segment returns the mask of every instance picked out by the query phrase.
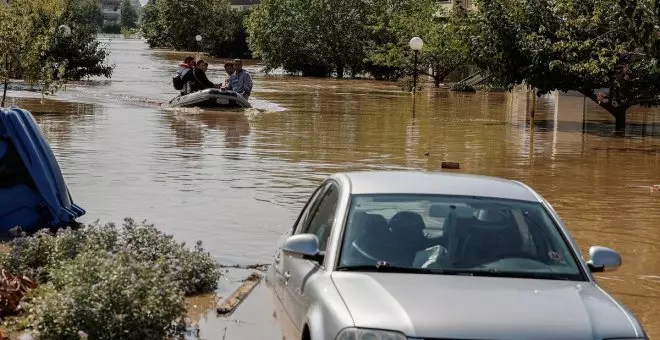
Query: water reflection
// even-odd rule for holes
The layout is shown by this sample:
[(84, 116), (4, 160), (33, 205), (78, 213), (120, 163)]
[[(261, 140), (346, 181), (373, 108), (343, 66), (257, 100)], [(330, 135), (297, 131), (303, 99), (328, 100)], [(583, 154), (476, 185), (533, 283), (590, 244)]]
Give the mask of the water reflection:
[(77, 102), (71, 102), (56, 100), (49, 98), (12, 98), (9, 102), (13, 105), (30, 111), (33, 115), (38, 123), (42, 131), (51, 144), (51, 148), (64, 152), (69, 151), (71, 136), (74, 133), (90, 133), (81, 131), (81, 129), (86, 130), (93, 126), (96, 120), (103, 110), (101, 106)]
[(223, 112), (205, 111), (196, 116), (195, 118), (202, 122), (206, 127), (223, 132), (224, 134), (225, 147), (230, 148), (245, 147), (246, 136), (250, 133), (250, 125), (247, 116), (245, 112)]
[(204, 140), (204, 128), (197, 122), (191, 119), (192, 115), (184, 113), (179, 113), (175, 111), (168, 111), (162, 115), (164, 122), (174, 133), (175, 139), (174, 146), (181, 148), (191, 148), (194, 150), (200, 150)]

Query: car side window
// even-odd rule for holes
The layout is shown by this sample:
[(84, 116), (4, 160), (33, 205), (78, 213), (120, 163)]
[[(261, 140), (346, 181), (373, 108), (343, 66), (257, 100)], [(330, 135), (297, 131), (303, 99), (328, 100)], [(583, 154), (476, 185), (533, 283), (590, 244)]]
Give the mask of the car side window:
[(302, 233), (305, 228), (304, 227), (309, 218), (311, 212), (317, 204), (321, 196), (324, 192), (326, 187), (327, 187), (327, 183), (323, 183), (325, 184), (320, 185), (316, 190), (311, 196), (304, 207), (297, 220), (293, 228), (292, 234), (298, 234)]
[(321, 201), (316, 210), (313, 211), (311, 217), (308, 227), (306, 229), (305, 233), (315, 234), (319, 240), (319, 251), (326, 251), (327, 241), (335, 218), (339, 197), (339, 190), (335, 185), (331, 184), (325, 192)]

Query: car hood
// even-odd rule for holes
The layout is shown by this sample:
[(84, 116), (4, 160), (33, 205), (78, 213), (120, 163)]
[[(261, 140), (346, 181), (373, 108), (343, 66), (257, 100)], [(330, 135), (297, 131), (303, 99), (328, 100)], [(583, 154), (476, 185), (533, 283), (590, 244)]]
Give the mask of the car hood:
[(438, 275), (342, 272), (334, 272), (332, 276), (333, 282), (341, 295), (357, 327), (398, 330), (411, 337), (454, 339), (571, 339), (576, 340), (635, 337), (643, 337), (643, 331), (637, 322), (627, 310), (615, 302), (594, 283), (586, 282)]

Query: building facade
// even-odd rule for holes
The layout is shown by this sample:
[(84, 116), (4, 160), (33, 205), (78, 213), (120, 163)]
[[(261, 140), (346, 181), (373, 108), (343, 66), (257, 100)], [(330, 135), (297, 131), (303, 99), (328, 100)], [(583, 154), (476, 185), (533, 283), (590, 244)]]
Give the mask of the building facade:
[(242, 11), (244, 10), (248, 10), (254, 6), (260, 4), (262, 0), (231, 0), (231, 7), (236, 10)]
[[(100, 4), (104, 19), (104, 24), (106, 25), (119, 24), (121, 19), (121, 4), (122, 0), (100, 0)], [(131, 0), (131, 4), (138, 14), (140, 14), (142, 10), (142, 6), (139, 0)]]

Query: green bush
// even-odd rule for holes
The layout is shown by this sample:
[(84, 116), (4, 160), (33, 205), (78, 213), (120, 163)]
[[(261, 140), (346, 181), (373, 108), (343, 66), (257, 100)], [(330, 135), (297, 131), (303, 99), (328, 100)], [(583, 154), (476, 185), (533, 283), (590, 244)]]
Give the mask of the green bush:
[(476, 92), (476, 90), (473, 86), (461, 83), (457, 83), (453, 85), (450, 87), (451, 91), (462, 92)]
[(75, 259), (80, 255), (87, 256), (86, 252), (95, 251), (103, 251), (112, 253), (127, 252), (138, 261), (161, 267), (178, 285), (182, 292), (188, 295), (211, 292), (216, 289), (221, 273), (218, 265), (208, 252), (204, 251), (201, 242), (197, 242), (194, 248), (190, 249), (183, 243), (176, 242), (171, 235), (164, 234), (147, 222), (136, 223), (131, 219), (125, 219), (121, 229), (110, 223), (103, 225), (95, 223), (76, 230), (66, 229), (60, 230), (54, 235), (45, 230), (40, 231), (31, 236), (16, 238), (9, 243), (10, 251), (0, 257), (0, 264), (13, 273), (26, 275), (42, 283), (48, 282), (56, 269), (63, 262)]
[(191, 249), (146, 222), (136, 223), (131, 219), (125, 219), (120, 229), (110, 223), (101, 226), (98, 222), (75, 230), (63, 229), (54, 234), (44, 229), (30, 236), (23, 236), (10, 241), (8, 252), (0, 256), (0, 264), (12, 273), (23, 274), (36, 279), (39, 285), (28, 297), (24, 304), (28, 314), (27, 319), (14, 327), (33, 330), (39, 339), (78, 339), (80, 332), (87, 334), (90, 339), (162, 339), (166, 335), (178, 335), (183, 331), (177, 324), (185, 313), (184, 296), (214, 291), (221, 275), (219, 266), (199, 242)]
[(221, 275), (220, 268), (213, 258), (202, 247), (202, 242), (198, 241), (193, 250), (189, 250), (184, 243), (177, 243), (171, 235), (167, 235), (156, 229), (154, 225), (143, 222), (137, 225), (132, 219), (125, 219), (124, 229), (119, 240), (118, 246), (131, 252), (133, 256), (142, 261), (159, 261), (172, 276), (186, 295), (211, 292), (217, 288), (217, 283)]
[(120, 34), (121, 32), (121, 26), (120, 24), (116, 24), (112, 23), (114, 24), (107, 24), (102, 27), (101, 30), (102, 33), (113, 34)]
[(163, 339), (174, 322), (185, 314), (185, 304), (178, 284), (171, 279), (165, 267), (138, 260), (130, 250), (122, 250), (113, 253), (98, 249), (88, 251), (72, 260), (63, 262), (53, 269), (50, 283), (38, 288), (27, 306), (29, 313), (28, 324), (40, 339), (79, 339), (80, 332), (84, 332), (92, 339)]
[[(402, 90), (408, 92), (412, 92), (414, 87), (414, 81), (413, 77), (404, 77), (398, 80), (399, 86)], [(420, 80), (418, 77), (416, 87), (416, 91), (420, 91), (423, 89), (424, 85)]]
[(123, 27), (121, 29), (121, 33), (125, 39), (135, 39), (140, 38), (139, 32), (140, 33), (139, 29), (135, 28), (131, 28)]

